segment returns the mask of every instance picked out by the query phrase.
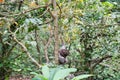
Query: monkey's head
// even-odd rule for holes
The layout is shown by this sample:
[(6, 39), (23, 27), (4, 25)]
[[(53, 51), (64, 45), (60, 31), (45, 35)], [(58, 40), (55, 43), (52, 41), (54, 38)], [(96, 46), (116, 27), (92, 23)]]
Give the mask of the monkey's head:
[(65, 58), (65, 57), (69, 55), (69, 49), (68, 51), (65, 45), (63, 45), (58, 52), (59, 52), (59, 54)]
[(64, 64), (68, 62), (67, 58), (66, 58), (69, 54), (69, 49), (68, 51), (65, 45), (63, 45), (58, 52), (59, 52), (59, 62), (60, 64)]
[(59, 50), (60, 55), (64, 57), (68, 56), (69, 55), (69, 51), (65, 49), (60, 49), (62, 50)]

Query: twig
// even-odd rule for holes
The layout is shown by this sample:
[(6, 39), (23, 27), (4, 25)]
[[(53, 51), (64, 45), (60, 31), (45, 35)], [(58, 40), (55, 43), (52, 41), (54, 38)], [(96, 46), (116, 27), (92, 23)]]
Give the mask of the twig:
[(11, 52), (17, 44), (18, 43), (14, 43), (11, 48), (10, 48), (8, 52), (6, 52), (6, 55), (9, 56)]
[(41, 17), (47, 13), (48, 9), (48, 8), (39, 16), (40, 17)]
[(50, 11), (50, 8), (48, 8), (48, 12), (49, 12), (53, 19), (55, 19), (55, 18), (54, 14)]
[[(36, 28), (35, 30), (35, 40), (37, 44), (36, 47), (39, 54), (40, 54), (39, 44), (38, 40), (38, 36)], [(39, 63), (41, 63), (41, 57), (40, 55)]]
[(57, 2), (57, 5), (60, 11), (60, 19), (61, 17), (62, 12), (61, 8)]
[(46, 24), (47, 24), (53, 21), (53, 19), (51, 19), (43, 23), (38, 23), (39, 26)]
[(38, 38), (37, 34), (37, 30), (35, 30), (35, 40), (37, 44), (36, 46), (37, 48), (37, 50), (40, 54), (39, 44), (38, 43), (38, 39), (36, 38)]
[(61, 43), (59, 44), (63, 44), (61, 45), (65, 44), (65, 42), (62, 36), (64, 34), (60, 34), (60, 39)]
[(52, 4), (50, 3), (51, 4), (39, 6), (35, 8), (23, 11), (19, 13), (12, 15), (7, 15), (0, 13), (0, 15), (7, 17), (19, 16), (27, 13), (38, 9), (41, 8), (46, 8)]
[(9, 14), (13, 14), (13, 12), (11, 12), (6, 9), (2, 7), (0, 7), (1, 9), (9, 13)]
[(103, 60), (113, 57), (111, 55), (107, 55), (101, 58), (92, 60), (92, 62), (96, 63), (92, 66), (93, 70), (96, 66), (96, 65), (100, 64)]
[(13, 15), (15, 16), (19, 16), (26, 13), (36, 10), (40, 8), (46, 8), (52, 4), (48, 4), (48, 5), (39, 6), (35, 8), (28, 10), (22, 12), (18, 14)]
[(111, 66), (107, 64), (101, 63), (99, 64), (102, 66), (109, 67), (110, 68), (117, 72), (120, 70), (120, 69), (118, 70), (117, 70)]

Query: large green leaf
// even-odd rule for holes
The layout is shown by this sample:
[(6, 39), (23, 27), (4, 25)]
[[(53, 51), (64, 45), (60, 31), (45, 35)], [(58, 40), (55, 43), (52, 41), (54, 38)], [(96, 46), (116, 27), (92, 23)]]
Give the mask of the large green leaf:
[(72, 68), (68, 68), (70, 69), (64, 69), (57, 71), (53, 79), (54, 80), (58, 80), (63, 79), (71, 73), (69, 72), (74, 72), (78, 69)]
[(40, 74), (34, 73), (36, 72), (31, 72), (31, 74), (35, 75), (35, 77), (31, 79), (34, 80), (49, 80), (47, 78)]
[(78, 80), (90, 77), (90, 76), (94, 76), (93, 75), (83, 74), (84, 75), (80, 75), (73, 78), (72, 80)]
[(56, 73), (57, 72), (62, 68), (56, 67), (58, 68), (52, 68), (50, 69), (50, 73), (49, 80), (53, 80), (54, 77)]
[(50, 72), (49, 74), (49, 69), (47, 65), (46, 65), (42, 67), (42, 72), (44, 77), (49, 78)]

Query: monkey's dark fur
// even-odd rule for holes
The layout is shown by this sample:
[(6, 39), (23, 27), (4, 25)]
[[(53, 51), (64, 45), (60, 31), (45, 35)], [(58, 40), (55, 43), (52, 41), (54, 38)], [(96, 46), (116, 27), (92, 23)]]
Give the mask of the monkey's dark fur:
[(61, 64), (65, 64), (67, 62), (67, 58), (66, 58), (69, 54), (69, 50), (66, 49), (65, 45), (63, 45), (58, 52), (59, 52), (59, 63)]

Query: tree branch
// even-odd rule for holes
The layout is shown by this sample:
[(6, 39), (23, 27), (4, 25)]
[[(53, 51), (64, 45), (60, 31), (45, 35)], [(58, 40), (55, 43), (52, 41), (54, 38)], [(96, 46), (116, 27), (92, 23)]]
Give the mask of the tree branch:
[[(36, 47), (39, 54), (40, 55), (40, 48), (39, 50), (40, 46), (39, 48), (38, 36), (37, 30), (35, 30), (35, 40), (37, 44)], [(41, 56), (38, 57), (40, 57), (39, 59), (39, 63), (42, 63), (41, 59)]]
[(93, 69), (104, 60), (105, 60), (112, 57), (111, 55), (107, 55), (101, 58), (92, 60), (92, 64), (93, 62), (94, 64), (92, 67)]
[(41, 8), (46, 8), (51, 5), (51, 3), (47, 5), (38, 6), (38, 7), (27, 10), (21, 12), (16, 14), (8, 15), (1, 13), (0, 14), (1, 16), (8, 17), (19, 16), (27, 13), (38, 9)]
[(13, 40), (16, 42), (22, 47), (24, 51), (31, 60), (40, 68), (42, 66), (33, 58), (32, 57), (25, 46), (24, 45), (24, 44), (20, 42), (16, 39), (15, 35), (13, 35)]
[(41, 23), (37, 24), (40, 26), (46, 24), (47, 24), (53, 21), (53, 19), (49, 19), (51, 20), (47, 20), (46, 22), (39, 24)]
[[(49, 46), (52, 40), (53, 33), (51, 29), (50, 31), (50, 35), (47, 43), (45, 46), (44, 50), (45, 54), (46, 62), (49, 63), (48, 53), (47, 49), (48, 51), (48, 46)], [(51, 27), (50, 24), (49, 27)]]
[(55, 16), (54, 21), (54, 30), (55, 44), (54, 49), (55, 59), (55, 63), (58, 64), (59, 63), (58, 60), (58, 56), (59, 44), (58, 31), (59, 27), (58, 29), (58, 17), (57, 10), (56, 6), (57, 6), (56, 0), (52, 0), (54, 11), (54, 18)]

